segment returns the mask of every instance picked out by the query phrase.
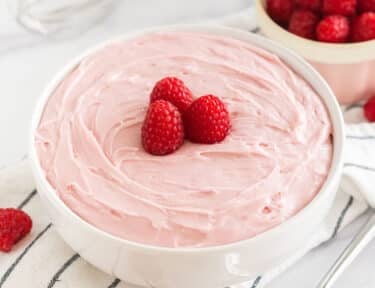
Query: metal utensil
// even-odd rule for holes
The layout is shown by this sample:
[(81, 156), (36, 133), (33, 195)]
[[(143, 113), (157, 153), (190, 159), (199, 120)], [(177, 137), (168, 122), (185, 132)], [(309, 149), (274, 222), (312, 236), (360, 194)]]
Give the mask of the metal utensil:
[(366, 223), (355, 237), (345, 249), (337, 260), (328, 272), (323, 278), (317, 287), (318, 288), (331, 288), (335, 282), (338, 278), (343, 272), (353, 261), (358, 255), (367, 245), (371, 240), (375, 238), (375, 210), (374, 214), (370, 216), (369, 220)]

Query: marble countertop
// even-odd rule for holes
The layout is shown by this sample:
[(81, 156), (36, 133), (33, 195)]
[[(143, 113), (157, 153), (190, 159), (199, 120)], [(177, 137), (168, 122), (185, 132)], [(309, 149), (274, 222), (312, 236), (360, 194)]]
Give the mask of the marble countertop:
[[(153, 1), (139, 0), (137, 1), (121, 1), (110, 15), (89, 30), (78, 37), (64, 40), (47, 39), (31, 33), (18, 26), (9, 12), (4, 1), (0, 1), (0, 121), (1, 144), (0, 166), (6, 165), (18, 159), (27, 154), (28, 144), (28, 133), (32, 111), (38, 97), (46, 84), (57, 71), (70, 59), (92, 45), (120, 34), (131, 30), (159, 25), (198, 21), (202, 19), (220, 17), (242, 11), (250, 4), (248, 0), (229, 0), (223, 1), (207, 0), (203, 1), (199, 0), (180, 1), (172, 0), (157, 0)], [(272, 288), (288, 287), (293, 288), (313, 288), (320, 278), (333, 262), (366, 218), (363, 217), (340, 233), (336, 241), (326, 244), (311, 252), (294, 266), (268, 286)], [(373, 270), (375, 263), (375, 243), (372, 243), (339, 280), (335, 287), (348, 288), (352, 287), (365, 288), (375, 287), (375, 274)]]

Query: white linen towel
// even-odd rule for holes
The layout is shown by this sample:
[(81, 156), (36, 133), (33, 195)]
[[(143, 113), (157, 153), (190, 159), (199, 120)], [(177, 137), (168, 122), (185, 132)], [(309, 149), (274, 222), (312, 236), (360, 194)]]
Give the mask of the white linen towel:
[[(0, 288), (40, 288), (45, 287), (100, 288), (104, 287), (113, 288), (117, 287), (131, 288), (134, 287), (100, 271), (91, 266), (65, 244), (54, 229), (37, 195), (26, 157), (15, 164), (0, 170), (0, 207), (19, 207), (31, 215), (34, 224), (32, 233), (15, 246), (11, 253), (5, 254), (0, 254)], [(347, 225), (364, 212), (368, 207), (368, 202), (375, 206), (375, 192), (371, 190), (375, 183), (375, 151), (370, 151), (375, 143), (375, 125), (364, 123), (361, 104), (343, 108), (347, 123), (357, 123), (347, 125), (347, 140), (345, 166), (345, 171), (340, 188), (333, 206), (329, 214), (309, 242), (284, 264), (246, 283), (237, 285), (238, 288), (249, 288), (262, 287), (312, 249), (325, 241), (333, 241), (338, 231)], [(221, 19), (220, 23), (256, 32), (255, 18), (250, 15), (254, 11), (248, 11), (239, 15)]]

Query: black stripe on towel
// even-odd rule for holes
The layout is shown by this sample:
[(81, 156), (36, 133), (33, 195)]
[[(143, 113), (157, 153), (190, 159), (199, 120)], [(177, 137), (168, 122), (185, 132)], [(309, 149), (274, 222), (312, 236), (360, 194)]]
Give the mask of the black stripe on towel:
[(348, 201), (344, 208), (340, 214), (340, 215), (337, 221), (333, 232), (330, 238), (331, 239), (335, 238), (339, 230), (340, 229), (345, 216), (347, 213), (349, 209), (352, 205), (354, 200), (353, 196), (350, 196)]
[(350, 105), (345, 108), (344, 111), (347, 112), (353, 109), (357, 108), (361, 108), (364, 107), (360, 104), (352, 104), (354, 105)]
[(375, 140), (375, 136), (361, 136), (347, 135), (346, 137), (347, 139), (360, 140)]
[(255, 28), (250, 30), (250, 32), (255, 33), (259, 33), (260, 32), (260, 28), (258, 27)]
[(3, 287), (4, 284), (12, 272), (16, 267), (22, 259), (37, 241), (51, 228), (52, 224), (53, 223), (49, 223), (35, 238), (23, 251), (16, 259), (7, 270), (2, 277), (0, 281), (0, 288)]
[(262, 278), (262, 276), (258, 276), (254, 281), (251, 287), (249, 288), (254, 288), (258, 287), (259, 284)]
[(75, 261), (79, 259), (80, 257), (78, 253), (77, 253), (73, 255), (61, 266), (61, 267), (55, 274), (49, 283), (48, 288), (54, 287), (53, 286), (57, 283), (55, 282), (59, 281), (60, 276), (64, 273), (67, 268), (72, 265)]
[(17, 208), (20, 209), (22, 209), (33, 197), (37, 194), (37, 190), (36, 189), (34, 190), (28, 194), (28, 196), (19, 204)]
[(107, 287), (110, 288), (114, 288), (118, 286), (121, 281), (121, 280), (117, 278)]
[(375, 172), (375, 168), (363, 165), (361, 165), (353, 163), (346, 163), (345, 162), (344, 167), (352, 167), (360, 169), (369, 171), (374, 172)]

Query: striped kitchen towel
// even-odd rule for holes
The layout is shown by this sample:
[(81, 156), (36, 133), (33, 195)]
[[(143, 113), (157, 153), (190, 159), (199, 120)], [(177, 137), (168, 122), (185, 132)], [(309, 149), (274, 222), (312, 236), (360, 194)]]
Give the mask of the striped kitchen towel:
[[(26, 158), (15, 164), (0, 170), (0, 207), (17, 207), (24, 210), (32, 217), (34, 224), (32, 232), (24, 239), (15, 246), (11, 253), (5, 254), (0, 254), (0, 288), (50, 288), (54, 287), (89, 288), (130, 288), (134, 287), (123, 282), (94, 268), (63, 242), (55, 230), (49, 219), (34, 187), (33, 181)], [(283, 265), (274, 270), (259, 276), (251, 281), (235, 287), (252, 288), (263, 286), (294, 263), (309, 251), (324, 242), (333, 241), (338, 231), (350, 223), (367, 209), (368, 203), (375, 204), (375, 194), (371, 195), (375, 180), (375, 154), (371, 149), (375, 142), (375, 125), (365, 124), (362, 115), (362, 108), (360, 104), (343, 108), (347, 123), (355, 123), (347, 125), (347, 147), (345, 163), (345, 171), (339, 192), (330, 213), (310, 241)], [(242, 13), (241, 17), (223, 19), (225, 24), (245, 28), (256, 32), (255, 22), (248, 15), (244, 18)]]

